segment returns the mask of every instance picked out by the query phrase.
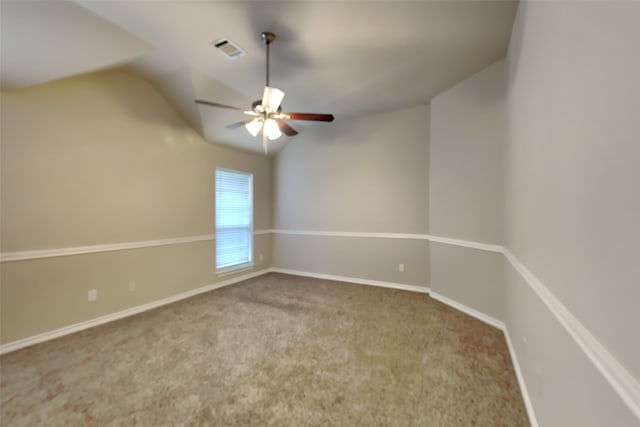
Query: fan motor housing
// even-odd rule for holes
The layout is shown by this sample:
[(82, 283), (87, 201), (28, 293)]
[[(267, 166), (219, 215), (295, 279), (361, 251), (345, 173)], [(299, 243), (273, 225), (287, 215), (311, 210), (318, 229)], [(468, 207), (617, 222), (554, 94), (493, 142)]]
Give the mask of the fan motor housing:
[[(262, 106), (262, 101), (260, 98), (259, 100), (255, 100), (252, 104), (252, 111), (253, 111), (258, 114), (264, 114), (265, 112)], [(280, 105), (276, 111), (272, 113), (279, 114), (282, 112), (282, 106)]]
[(262, 32), (261, 34), (261, 38), (265, 44), (269, 44), (275, 40), (275, 34), (271, 32)]

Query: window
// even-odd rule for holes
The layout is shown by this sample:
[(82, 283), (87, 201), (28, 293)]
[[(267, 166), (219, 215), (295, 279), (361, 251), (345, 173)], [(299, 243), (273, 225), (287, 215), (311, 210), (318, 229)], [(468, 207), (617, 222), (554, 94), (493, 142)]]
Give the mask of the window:
[(253, 219), (252, 187), (253, 175), (236, 171), (221, 169), (215, 169), (215, 215), (216, 229), (215, 233), (216, 251), (216, 272), (223, 273), (238, 270), (252, 265)]

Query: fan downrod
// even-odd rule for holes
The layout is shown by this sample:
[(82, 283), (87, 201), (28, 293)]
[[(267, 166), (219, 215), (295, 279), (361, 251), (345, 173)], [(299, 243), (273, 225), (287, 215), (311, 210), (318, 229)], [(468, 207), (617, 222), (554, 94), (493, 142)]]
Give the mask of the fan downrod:
[(275, 40), (275, 34), (271, 32), (262, 32), (261, 34), (261, 38), (266, 46), (266, 86), (269, 86), (269, 62), (270, 58), (269, 51), (270, 44)]

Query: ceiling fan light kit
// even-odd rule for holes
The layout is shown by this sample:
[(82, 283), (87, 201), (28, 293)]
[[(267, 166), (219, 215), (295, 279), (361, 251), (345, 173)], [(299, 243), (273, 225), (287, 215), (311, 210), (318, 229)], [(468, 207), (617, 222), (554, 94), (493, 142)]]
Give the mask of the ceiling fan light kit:
[(194, 102), (204, 105), (241, 111), (245, 114), (253, 117), (226, 126), (227, 129), (235, 129), (244, 126), (251, 135), (255, 137), (262, 131), (262, 142), (266, 155), (268, 151), (268, 141), (278, 139), (283, 133), (288, 136), (295, 136), (298, 132), (288, 124), (284, 120), (322, 121), (329, 122), (333, 121), (334, 116), (330, 114), (306, 113), (288, 113), (282, 112), (282, 101), (285, 95), (283, 91), (269, 85), (269, 46), (275, 39), (275, 34), (268, 32), (261, 32), (261, 38), (266, 46), (266, 83), (262, 98), (253, 102), (251, 110), (244, 110), (240, 108), (214, 102), (199, 100)]

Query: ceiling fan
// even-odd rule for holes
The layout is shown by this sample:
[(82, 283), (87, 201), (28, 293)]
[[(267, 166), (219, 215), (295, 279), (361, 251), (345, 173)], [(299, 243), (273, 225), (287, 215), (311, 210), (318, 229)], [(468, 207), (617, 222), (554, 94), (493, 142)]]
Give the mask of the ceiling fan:
[(281, 104), (285, 94), (283, 91), (269, 85), (269, 46), (275, 39), (275, 34), (268, 32), (261, 32), (261, 38), (266, 46), (266, 83), (262, 98), (253, 102), (250, 110), (245, 110), (241, 108), (203, 100), (195, 100), (199, 104), (241, 111), (250, 117), (238, 122), (226, 126), (227, 129), (234, 129), (244, 126), (255, 137), (262, 130), (263, 147), (266, 155), (268, 148), (268, 140), (274, 140), (280, 137), (283, 133), (288, 136), (295, 136), (298, 132), (284, 121), (286, 120), (319, 121), (328, 122), (334, 121), (334, 116), (330, 114), (283, 112)]

